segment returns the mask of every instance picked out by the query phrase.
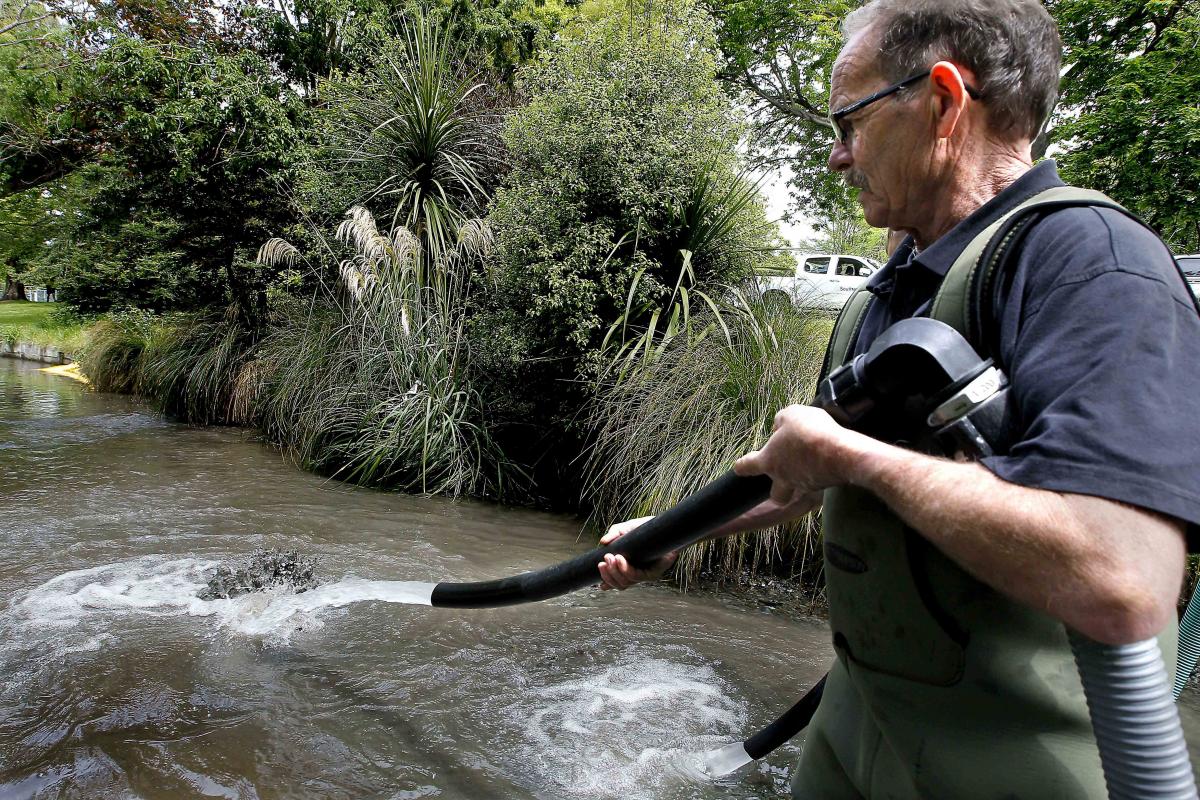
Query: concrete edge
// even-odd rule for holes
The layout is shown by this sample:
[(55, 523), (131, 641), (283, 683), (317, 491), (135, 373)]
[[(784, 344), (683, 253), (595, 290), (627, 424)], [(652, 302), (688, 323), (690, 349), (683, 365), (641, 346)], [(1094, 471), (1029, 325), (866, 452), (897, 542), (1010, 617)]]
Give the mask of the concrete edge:
[(72, 364), (73, 360), (70, 355), (62, 351), (59, 347), (52, 345), (45, 346), (22, 342), (16, 342), (0, 341), (0, 357), (5, 357), (56, 365)]

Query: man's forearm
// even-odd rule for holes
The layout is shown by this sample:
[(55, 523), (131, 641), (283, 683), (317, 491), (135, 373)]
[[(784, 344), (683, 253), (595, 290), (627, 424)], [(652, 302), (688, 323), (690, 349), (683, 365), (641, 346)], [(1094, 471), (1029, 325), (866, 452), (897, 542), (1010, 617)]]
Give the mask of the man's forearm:
[(713, 530), (710, 534), (706, 535), (703, 540), (713, 540), (740, 533), (762, 530), (796, 520), (818, 508), (822, 500), (822, 492), (799, 496), (791, 503), (781, 504), (769, 499), (748, 511)]
[(848, 477), (851, 483), (875, 493), (900, 517), (971, 574), (1005, 594), (1053, 616), (1094, 639), (1115, 643), (1140, 639), (1160, 631), (1172, 618), (1184, 557), (1182, 526), (1144, 511), (1106, 500), (1024, 487), (1004, 481), (980, 465), (938, 459), (866, 439)]

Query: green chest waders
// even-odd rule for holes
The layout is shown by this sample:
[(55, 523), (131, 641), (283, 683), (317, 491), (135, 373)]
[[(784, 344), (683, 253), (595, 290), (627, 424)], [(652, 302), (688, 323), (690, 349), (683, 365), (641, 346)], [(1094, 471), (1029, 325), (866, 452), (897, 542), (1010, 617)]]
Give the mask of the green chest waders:
[[(1012, 601), (972, 577), (906, 525), (873, 495), (853, 487), (827, 490), (824, 503), (824, 547), (830, 620), (837, 657), (807, 739), (796, 781), (797, 798), (1051, 798), (1069, 800), (1106, 797), (1100, 761), (1078, 673), (1062, 623)], [(1033, 220), (1032, 211), (1072, 205), (1120, 207), (1099, 193), (1063, 186), (1032, 197), (979, 235), (951, 266), (934, 300), (930, 316), (955, 328), (983, 351), (980, 293), (1000, 259), (988, 257), (1009, 242), (993, 240), (1002, 229), (1006, 240), (1020, 235), (1021, 225), (1009, 230), (1009, 217)], [(861, 288), (842, 311), (831, 341), (826, 366), (845, 363), (873, 295)], [(1172, 625), (1158, 639), (1169, 671), (1175, 664), (1176, 630)]]

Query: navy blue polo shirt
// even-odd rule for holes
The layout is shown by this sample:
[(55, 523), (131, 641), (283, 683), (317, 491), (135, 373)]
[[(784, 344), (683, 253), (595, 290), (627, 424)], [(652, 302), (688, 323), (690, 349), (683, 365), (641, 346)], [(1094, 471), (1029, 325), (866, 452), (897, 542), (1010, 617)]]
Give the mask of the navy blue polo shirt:
[[(1009, 454), (984, 459), (983, 464), (1001, 478), (1028, 487), (1098, 496), (1161, 512), (1189, 523), (1189, 542), (1200, 540), (1200, 317), (1168, 250), (1155, 235), (1130, 218), (1112, 209), (1072, 208), (1054, 211), (1031, 227), (1018, 252), (1008, 257), (1005, 283), (995, 299), (999, 365), (1008, 376), (1017, 435)], [(967, 243), (1007, 211), (1045, 189), (1063, 185), (1052, 161), (1043, 161), (923, 251), (914, 254), (910, 237), (866, 284), (875, 297), (864, 318), (853, 352), (863, 353), (880, 333), (899, 319), (927, 315), (942, 280)]]

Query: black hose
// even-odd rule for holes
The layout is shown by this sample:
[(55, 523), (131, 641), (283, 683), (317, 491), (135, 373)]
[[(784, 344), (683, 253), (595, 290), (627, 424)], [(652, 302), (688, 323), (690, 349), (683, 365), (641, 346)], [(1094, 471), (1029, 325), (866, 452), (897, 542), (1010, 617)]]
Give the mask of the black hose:
[(703, 754), (702, 771), (713, 779), (728, 775), (756, 760), (762, 759), (795, 736), (810, 723), (819, 705), (828, 675), (825, 675), (796, 703), (777, 719), (744, 741), (734, 742)]
[(809, 724), (818, 707), (828, 675), (826, 674), (796, 703), (782, 715), (760, 731), (744, 741), (743, 745), (747, 755), (752, 759), (758, 760), (764, 757), (792, 738)]
[(570, 560), (539, 570), (497, 580), (468, 583), (437, 583), (432, 592), (430, 602), (434, 607), (481, 608), (504, 606), (543, 600), (570, 592), (599, 581), (598, 564), (606, 554), (623, 555), (633, 567), (646, 569), (665, 554), (699, 541), (719, 527), (767, 499), (770, 491), (770, 479), (766, 476), (741, 477), (730, 471), (666, 511), (661, 513), (608, 546), (597, 548)]

